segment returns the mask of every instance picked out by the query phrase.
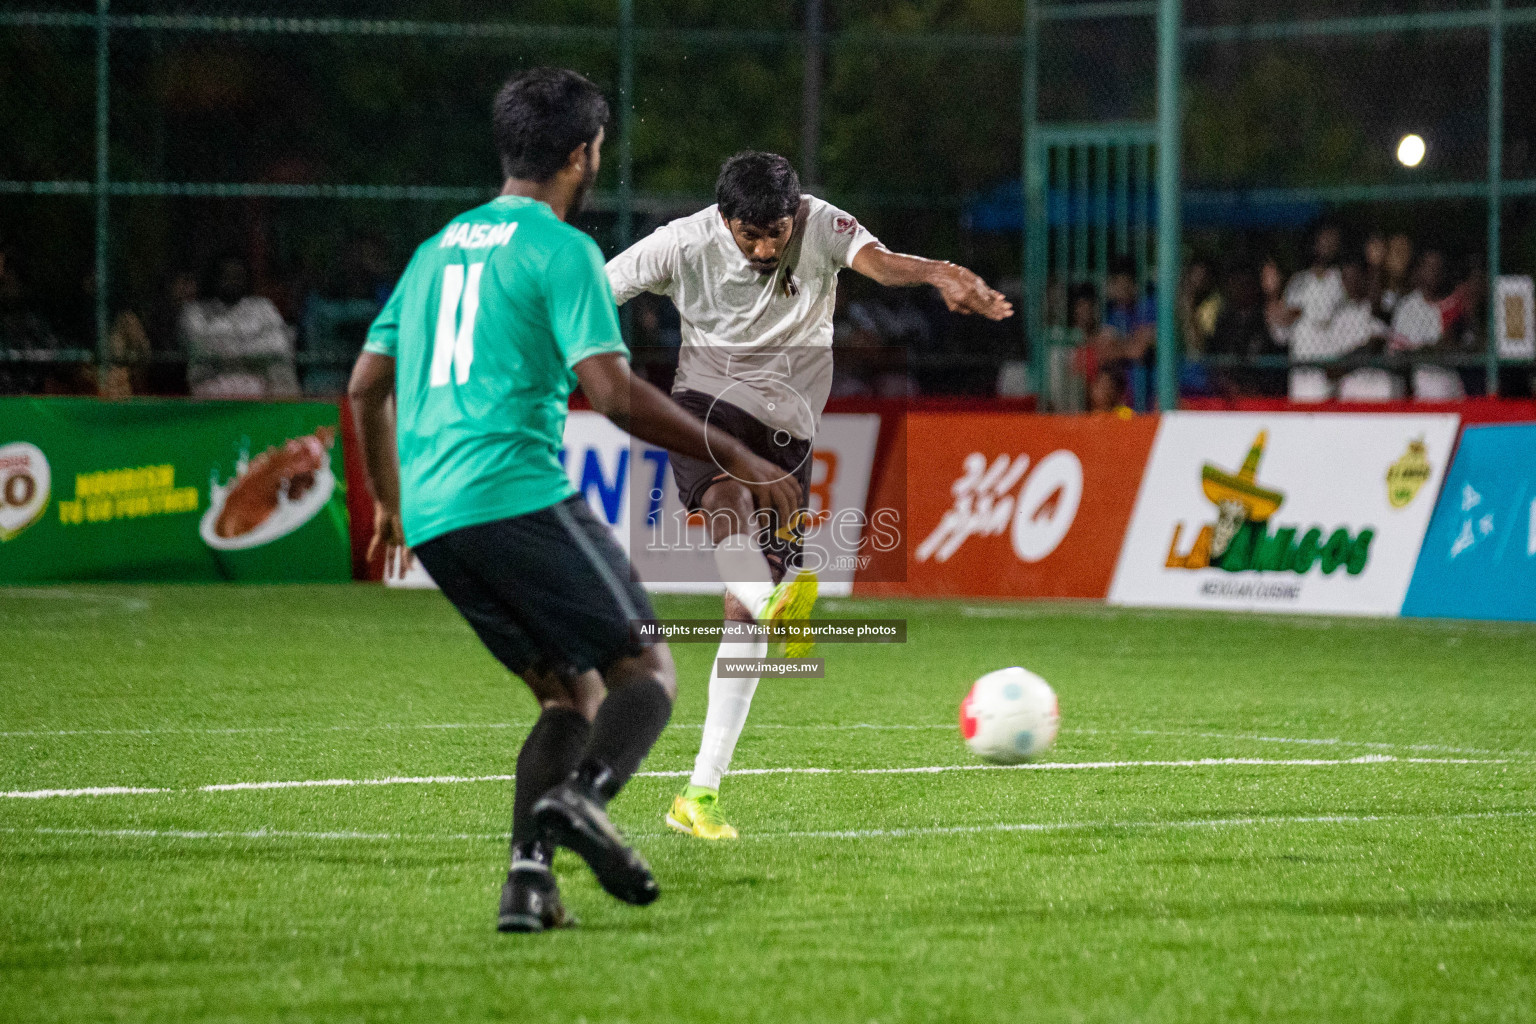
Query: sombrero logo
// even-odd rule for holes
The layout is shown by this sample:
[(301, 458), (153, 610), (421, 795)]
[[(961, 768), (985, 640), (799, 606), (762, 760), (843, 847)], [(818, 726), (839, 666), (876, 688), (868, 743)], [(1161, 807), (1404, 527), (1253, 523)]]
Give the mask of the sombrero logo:
[(1202, 525), (1187, 549), (1183, 549), (1185, 523), (1175, 523), (1166, 563), (1169, 569), (1221, 568), (1229, 572), (1289, 572), (1304, 576), (1316, 565), (1325, 576), (1343, 568), (1349, 575), (1359, 575), (1366, 567), (1375, 530), (1367, 526), (1355, 533), (1343, 525), (1329, 531), (1321, 526), (1271, 525), (1285, 500), (1283, 492), (1262, 486), (1257, 477), (1268, 439), (1266, 431), (1259, 432), (1239, 472), (1233, 473), (1207, 462), (1201, 472), (1203, 494), (1217, 507), (1217, 521)]

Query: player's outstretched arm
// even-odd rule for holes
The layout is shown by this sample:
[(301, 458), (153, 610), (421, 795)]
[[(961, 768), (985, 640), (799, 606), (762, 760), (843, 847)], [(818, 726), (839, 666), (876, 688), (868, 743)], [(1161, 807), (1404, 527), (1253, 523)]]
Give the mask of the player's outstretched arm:
[(803, 503), (801, 488), (793, 476), (756, 455), (735, 438), (696, 419), (657, 388), (633, 374), (627, 360), (616, 352), (592, 356), (577, 363), (574, 369), (583, 391), (595, 410), (637, 438), (678, 453), (714, 463), (745, 485), (760, 507), (774, 507), (783, 522), (788, 522)]
[(400, 490), (393, 415), (391, 403), (394, 394), (396, 362), (394, 358), (365, 351), (359, 356), (349, 383), (348, 394), (370, 490), (375, 499), (375, 523), (367, 554), (370, 562), (381, 549), (390, 557), (404, 550), (405, 542), (400, 517)]
[(992, 320), (1002, 320), (1012, 315), (1014, 309), (1002, 294), (988, 286), (980, 276), (965, 268), (948, 262), (895, 253), (876, 242), (865, 245), (855, 254), (851, 264), (852, 269), (884, 286), (894, 287), (931, 285), (938, 290), (950, 311), (968, 314), (978, 314)]

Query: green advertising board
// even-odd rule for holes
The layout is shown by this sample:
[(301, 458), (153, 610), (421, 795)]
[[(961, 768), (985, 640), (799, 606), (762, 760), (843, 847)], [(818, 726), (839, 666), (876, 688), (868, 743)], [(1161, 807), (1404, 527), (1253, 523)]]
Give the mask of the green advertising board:
[(100, 580), (271, 581), (344, 581), (350, 578), (350, 557), (338, 407), (330, 403), (193, 402), (169, 400), (100, 401), (87, 398), (0, 398), (0, 583)]

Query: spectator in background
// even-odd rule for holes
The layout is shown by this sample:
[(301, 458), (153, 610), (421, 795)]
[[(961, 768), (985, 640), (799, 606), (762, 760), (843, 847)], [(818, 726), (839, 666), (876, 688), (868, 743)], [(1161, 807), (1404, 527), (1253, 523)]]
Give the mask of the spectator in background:
[[(1261, 357), (1278, 355), (1283, 352), (1272, 340), (1265, 312), (1265, 298), (1259, 273), (1252, 264), (1238, 263), (1226, 273), (1222, 288), (1222, 303), (1206, 350), (1208, 355), (1250, 361)], [(1212, 369), (1211, 383), (1216, 392), (1227, 397), (1236, 397), (1281, 394), (1285, 389), (1284, 372), (1251, 366), (1219, 366)], [(1278, 267), (1271, 273), (1277, 303), (1280, 291)]]
[[(1312, 265), (1290, 277), (1283, 295), (1283, 307), (1270, 310), (1271, 322), (1276, 342), (1289, 346), (1292, 364), (1305, 364), (1320, 358), (1327, 358), (1332, 341), (1329, 335), (1334, 315), (1345, 299), (1341, 273), (1338, 264), (1342, 243), (1341, 230), (1330, 224), (1323, 224), (1314, 232)], [(1316, 374), (1304, 365), (1292, 370), (1289, 390), (1293, 401), (1318, 401), (1315, 392)]]
[(124, 398), (148, 393), (151, 352), (151, 342), (142, 321), (134, 311), (122, 311), (114, 320), (108, 336), (109, 362), (99, 384), (99, 395), (105, 398)]
[(334, 395), (344, 392), (350, 369), (362, 347), (370, 326), (389, 296), (395, 281), (389, 270), (388, 248), (382, 238), (368, 232), (349, 235), (321, 287), (308, 291), (303, 301), (300, 314), (302, 344), (306, 359), (302, 386), (307, 395)]
[(0, 394), (20, 395), (50, 393), (57, 390), (51, 386), (55, 365), (52, 356), (65, 346), (41, 315), (27, 307), (25, 289), (14, 253), (0, 247)]
[(1105, 287), (1104, 325), (1113, 330), (1120, 339), (1121, 354), (1125, 357), (1139, 362), (1156, 346), (1156, 310), (1154, 300), (1138, 288), (1136, 280), (1136, 264), (1130, 256), (1117, 256), (1110, 259)]
[[(1323, 402), (1336, 398), (1354, 401), (1389, 400), (1394, 397), (1390, 375), (1370, 367), (1350, 368), (1349, 363), (1339, 364), (1349, 356), (1366, 354), (1371, 342), (1384, 340), (1389, 328), (1373, 315), (1365, 267), (1360, 261), (1347, 261), (1340, 266), (1341, 300), (1330, 319), (1310, 336), (1305, 365), (1293, 365), (1290, 373), (1289, 396), (1292, 402), (1310, 403)], [(1303, 358), (1293, 351), (1293, 364)]]
[(1199, 359), (1207, 352), (1223, 307), (1223, 297), (1217, 286), (1216, 275), (1210, 262), (1202, 257), (1191, 261), (1185, 271), (1178, 295), (1178, 315), (1185, 358)]
[(1182, 345), (1183, 360), (1179, 369), (1180, 394), (1206, 396), (1220, 391), (1218, 380), (1204, 361), (1221, 309), (1223, 301), (1211, 263), (1203, 258), (1195, 258), (1186, 268), (1180, 284), (1176, 305)]
[(163, 277), (160, 292), (150, 305), (145, 318), (145, 326), (150, 340), (151, 356), (147, 386), (150, 394), (166, 396), (186, 396), (189, 392), (187, 373), (187, 356), (182, 341), (180, 327), (182, 314), (186, 307), (198, 298), (198, 284), (196, 275), (186, 269), (177, 269)]
[(1122, 362), (1131, 401), (1137, 409), (1147, 409), (1150, 403), (1150, 384), (1156, 347), (1156, 309), (1154, 300), (1137, 285), (1135, 260), (1127, 256), (1117, 256), (1110, 259), (1105, 284), (1104, 331), (1099, 332), (1093, 346), (1101, 365)]
[[(1367, 264), (1351, 260), (1340, 269), (1345, 298), (1335, 314), (1329, 330), (1329, 347), (1335, 359), (1383, 353), (1390, 331), (1389, 325), (1375, 315)], [(1337, 379), (1337, 397), (1343, 401), (1367, 402), (1400, 400), (1403, 395), (1403, 383), (1397, 375), (1381, 367), (1357, 366), (1352, 369), (1330, 370), (1329, 380)]]
[(198, 298), (196, 277), (187, 271), (175, 271), (162, 278), (160, 290), (143, 313), (131, 309), (120, 312), (115, 318), (109, 335), (110, 361), (100, 387), (102, 397), (119, 398), (134, 395), (178, 396), (188, 394), (186, 360), (180, 344), (179, 322), (185, 306)]
[(1398, 305), (1413, 289), (1411, 278), (1415, 254), (1414, 243), (1408, 235), (1398, 232), (1384, 241), (1378, 234), (1368, 241), (1365, 252), (1371, 291), (1378, 318), (1390, 322)]
[(1124, 402), (1128, 384), (1122, 365), (1108, 367), (1101, 367), (1089, 381), (1087, 396), (1088, 412), (1095, 414), (1111, 414), (1123, 418), (1130, 418), (1135, 412)]
[(1133, 358), (1123, 335), (1115, 328), (1103, 323), (1100, 317), (1097, 291), (1092, 283), (1082, 282), (1069, 289), (1068, 299), (1071, 318), (1070, 325), (1082, 339), (1079, 359), (1081, 376), (1086, 382), (1086, 395), (1089, 412), (1108, 412), (1122, 407), (1127, 403), (1130, 371), (1140, 353)]
[(250, 294), (248, 272), (242, 259), (227, 256), (215, 262), (206, 297), (188, 304), (181, 314), (180, 333), (188, 358), (188, 373), (191, 395), (200, 398), (275, 398), (296, 396), (299, 390), (294, 364), (294, 334), (270, 299)]
[(1398, 302), (1393, 313), (1391, 346), (1394, 350), (1412, 352), (1416, 357), (1412, 375), (1414, 398), (1420, 401), (1455, 401), (1466, 397), (1462, 381), (1455, 368), (1419, 361), (1423, 357), (1452, 352), (1457, 348), (1455, 329), (1473, 305), (1473, 297), (1482, 284), (1476, 274), (1455, 288), (1450, 287), (1443, 253), (1429, 248), (1420, 257), (1414, 272), (1415, 290)]
[(910, 348), (925, 348), (932, 344), (933, 336), (932, 327), (904, 289), (889, 303), (877, 298), (863, 299), (851, 302), (848, 307), (848, 320), (857, 328), (871, 332), (888, 344), (906, 346)]
[(637, 373), (641, 373), (649, 382), (665, 391), (669, 391), (675, 377), (681, 342), (681, 321), (675, 305), (667, 297), (642, 292), (622, 309), (632, 310), (633, 326), (637, 344), (632, 347), (633, 362)]
[(1266, 327), (1272, 343), (1282, 347), (1288, 346), (1290, 327), (1294, 322), (1295, 318), (1284, 300), (1284, 277), (1276, 259), (1265, 260), (1260, 272), (1260, 285), (1263, 298), (1263, 311)]
[(645, 345), (671, 355), (671, 359), (675, 362), (681, 345), (681, 318), (675, 305), (667, 297), (644, 293), (636, 298), (636, 326)]
[[(835, 352), (834, 373), (830, 396), (849, 398), (904, 398), (918, 396), (918, 383), (906, 369), (907, 348), (891, 345), (892, 340), (910, 343), (927, 337), (927, 323), (923, 321), (920, 333), (912, 323), (905, 334), (895, 333), (903, 330), (904, 318), (888, 309), (877, 300), (848, 301), (845, 289), (839, 288), (834, 315), (833, 343)], [(882, 325), (893, 334), (887, 335), (881, 331)]]

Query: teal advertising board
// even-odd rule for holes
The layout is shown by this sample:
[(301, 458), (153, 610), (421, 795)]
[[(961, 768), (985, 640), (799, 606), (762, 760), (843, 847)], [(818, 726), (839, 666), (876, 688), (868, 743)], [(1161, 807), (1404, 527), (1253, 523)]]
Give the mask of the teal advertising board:
[(1536, 423), (1469, 427), (1465, 430), (1430, 524), (1403, 608), (1406, 616), (1536, 621)]
[(114, 580), (346, 581), (351, 576), (338, 406), (328, 403), (193, 402), (142, 400), (115, 402), (67, 398), (0, 398), (0, 583)]

